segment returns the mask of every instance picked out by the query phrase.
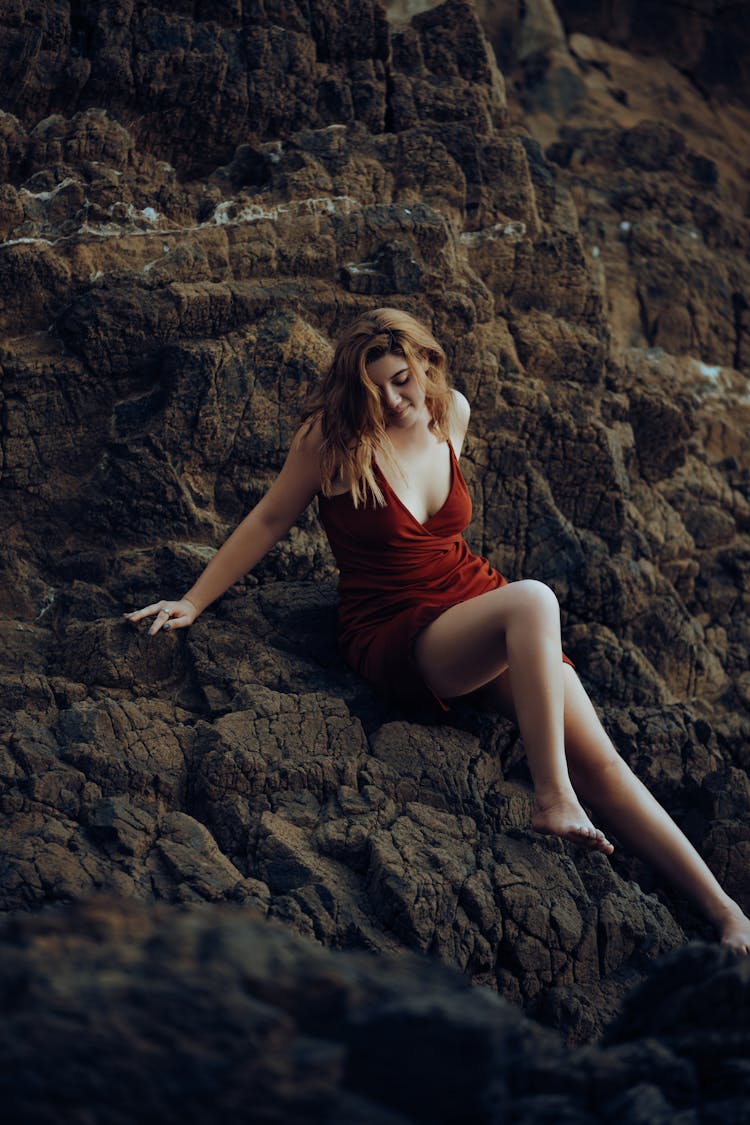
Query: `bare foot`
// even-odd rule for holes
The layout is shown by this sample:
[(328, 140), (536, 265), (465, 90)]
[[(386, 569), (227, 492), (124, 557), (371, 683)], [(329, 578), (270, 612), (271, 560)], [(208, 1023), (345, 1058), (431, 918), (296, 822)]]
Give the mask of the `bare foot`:
[(596, 829), (577, 800), (564, 797), (559, 798), (543, 805), (538, 799), (535, 800), (531, 824), (533, 829), (542, 833), (557, 835), (573, 843), (601, 851), (608, 855), (613, 854), (614, 848), (601, 830)]
[(733, 903), (731, 908), (727, 912), (723, 919), (716, 923), (720, 936), (720, 942), (736, 953), (747, 955), (750, 951), (750, 920), (742, 911), (737, 904)]

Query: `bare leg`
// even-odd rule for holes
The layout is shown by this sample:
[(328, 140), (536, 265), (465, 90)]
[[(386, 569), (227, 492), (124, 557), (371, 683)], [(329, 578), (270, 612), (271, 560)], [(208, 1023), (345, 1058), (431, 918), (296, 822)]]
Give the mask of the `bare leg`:
[[(702, 912), (715, 926), (723, 943), (740, 953), (750, 953), (750, 922), (741, 909), (722, 889), (713, 874), (678, 827), (621, 758), (606, 733), (585, 690), (573, 669), (565, 665), (563, 673), (565, 685), (565, 745), (571, 779), (582, 799), (596, 811), (631, 850), (647, 860), (690, 896)], [(514, 689), (509, 676), (503, 675), (477, 693), (477, 702), (484, 707), (515, 717)]]
[(534, 783), (535, 797), (532, 825), (538, 831), (557, 834), (576, 843), (589, 845), (610, 854), (614, 847), (591, 822), (577, 798), (568, 772), (564, 741), (564, 687), (558, 602), (550, 589), (537, 581), (523, 581), (511, 584), (450, 608), (422, 631), (415, 642), (415, 656), (423, 676), (437, 694), (449, 698), (467, 694), (494, 679), (509, 666), (513, 678), (515, 706)]

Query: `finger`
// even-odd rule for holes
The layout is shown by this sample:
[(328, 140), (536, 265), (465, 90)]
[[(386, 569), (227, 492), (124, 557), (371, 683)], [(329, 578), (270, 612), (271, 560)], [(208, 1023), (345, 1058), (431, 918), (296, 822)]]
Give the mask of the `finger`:
[(142, 617), (152, 615), (158, 613), (164, 606), (164, 601), (152, 604), (140, 610), (124, 614), (131, 620), (139, 621)]
[(155, 619), (149, 630), (149, 635), (153, 635), (159, 631), (170, 619), (170, 610), (164, 607), (159, 610)]
[(164, 630), (172, 630), (189, 627), (191, 620), (186, 616), (173, 617), (163, 626)]

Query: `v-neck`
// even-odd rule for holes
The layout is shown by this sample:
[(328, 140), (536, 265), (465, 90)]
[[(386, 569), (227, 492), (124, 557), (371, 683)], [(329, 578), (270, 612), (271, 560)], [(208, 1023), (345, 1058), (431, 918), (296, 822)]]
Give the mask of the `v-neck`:
[(439, 516), (445, 508), (454, 490), (457, 461), (451, 440), (447, 438), (451, 468), (449, 491), (443, 503), (437, 511), (428, 517), (424, 523), (420, 522), (400, 498), (388, 481), (380, 466), (374, 461), (375, 466), (387, 489), (396, 502), (418, 527), (427, 531), (427, 525)]

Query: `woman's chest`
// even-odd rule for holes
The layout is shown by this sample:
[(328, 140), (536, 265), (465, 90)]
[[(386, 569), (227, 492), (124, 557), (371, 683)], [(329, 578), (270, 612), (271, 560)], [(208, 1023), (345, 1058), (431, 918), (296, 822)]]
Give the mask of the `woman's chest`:
[(378, 466), (390, 489), (396, 498), (418, 523), (424, 524), (439, 512), (445, 505), (451, 492), (453, 472), (449, 443), (446, 441), (429, 446), (423, 450), (405, 456), (399, 453), (396, 465), (386, 464)]

